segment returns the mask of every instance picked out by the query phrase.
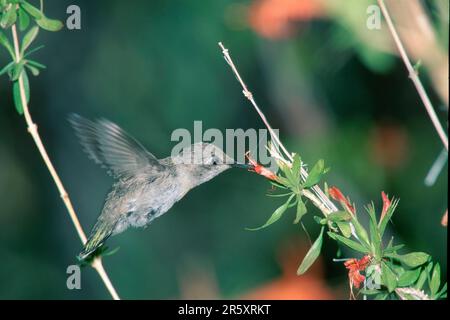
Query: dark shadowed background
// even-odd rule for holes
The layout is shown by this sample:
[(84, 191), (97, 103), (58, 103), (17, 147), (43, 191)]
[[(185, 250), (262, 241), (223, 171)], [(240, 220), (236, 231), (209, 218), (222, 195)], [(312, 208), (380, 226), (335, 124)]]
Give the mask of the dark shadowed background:
[[(424, 185), (424, 177), (443, 148), (384, 26), (379, 31), (366, 28), (368, 1), (292, 1), (288, 0), (216, 1), (86, 1), (45, 1), (46, 15), (66, 21), (66, 7), (75, 3), (81, 8), (82, 30), (40, 33), (36, 43), (47, 46), (34, 57), (49, 67), (37, 78), (31, 78), (31, 112), (50, 155), (70, 195), (85, 231), (89, 231), (101, 209), (112, 180), (83, 153), (66, 118), (73, 111), (89, 118), (104, 117), (117, 123), (139, 140), (158, 157), (167, 157), (176, 143), (170, 141), (172, 131), (178, 128), (193, 130), (194, 120), (203, 120), (203, 128), (263, 128), (263, 124), (242, 94), (241, 89), (222, 57), (216, 42), (222, 41), (229, 49), (243, 77), (273, 126), (280, 129), (281, 138), (291, 151), (300, 153), (307, 164), (323, 158), (332, 169), (325, 179), (329, 185), (337, 185), (355, 202), (360, 213), (372, 199), (380, 209), (382, 190), (401, 199), (389, 232), (409, 250), (429, 252), (447, 270), (447, 229), (439, 224), (447, 206), (447, 165), (432, 188)], [(280, 203), (277, 199), (264, 196), (270, 186), (262, 177), (239, 170), (230, 170), (212, 181), (195, 189), (146, 230), (131, 230), (110, 239), (109, 248), (121, 247), (117, 253), (104, 259), (105, 266), (120, 296), (131, 299), (276, 297), (285, 298), (348, 298), (347, 273), (342, 263), (331, 262), (338, 249), (334, 242), (325, 239), (323, 255), (313, 270), (301, 277), (295, 276), (295, 270), (310, 245), (302, 227), (293, 224), (294, 212), (288, 212), (279, 222), (264, 230), (251, 233), (243, 228), (260, 226)], [(82, 291), (66, 289), (66, 266), (75, 263), (81, 244), (50, 176), (21, 118), (14, 109), (10, 83), (5, 75), (0, 82), (0, 298), (108, 299), (109, 295), (95, 272), (89, 268), (82, 268)], [(423, 59), (420, 74), (441, 118), (446, 120), (448, 96), (439, 79), (441, 72), (448, 81), (448, 0), (426, 1), (424, 9), (437, 36), (431, 44), (418, 33), (406, 40), (413, 60)], [(320, 213), (311, 207), (305, 225), (314, 239), (318, 230), (311, 216)], [(406, 8), (392, 8), (394, 17), (399, 22), (412, 20), (401, 16)], [(0, 66), (6, 62), (5, 50), (0, 50)]]

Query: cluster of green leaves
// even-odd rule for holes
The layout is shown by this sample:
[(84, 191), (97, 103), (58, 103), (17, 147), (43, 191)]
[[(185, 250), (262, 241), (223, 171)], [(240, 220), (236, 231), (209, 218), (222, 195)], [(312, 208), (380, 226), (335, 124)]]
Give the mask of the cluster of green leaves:
[[(329, 169), (325, 167), (324, 161), (321, 158), (311, 169), (306, 180), (301, 179), (301, 169), (303, 164), (301, 158), (298, 154), (294, 154), (292, 165), (290, 166), (283, 162), (279, 162), (280, 169), (280, 173), (277, 177), (276, 181), (270, 181), (274, 187), (284, 190), (283, 194), (269, 194), (269, 196), (276, 197), (287, 197), (287, 199), (281, 206), (276, 209), (263, 226), (256, 228), (246, 228), (252, 231), (264, 228), (278, 221), (288, 208), (296, 207), (296, 214), (294, 224), (298, 224), (307, 212), (306, 202), (303, 196), (303, 192), (318, 184)], [(314, 243), (300, 266), (297, 273), (302, 275), (312, 265), (319, 255), (322, 245), (322, 241), (324, 229), (322, 227), (319, 237)]]
[[(406, 254), (397, 253), (405, 245), (393, 245), (393, 237), (386, 245), (383, 241), (386, 228), (393, 215), (398, 204), (398, 199), (389, 200), (386, 196), (383, 211), (378, 221), (375, 208), (373, 203), (365, 208), (370, 218), (368, 229), (362, 225), (354, 208), (349, 205), (350, 201), (341, 204), (344, 209), (329, 214), (324, 217), (314, 216), (314, 220), (322, 227), (319, 235), (304, 258), (297, 271), (298, 276), (305, 273), (318, 257), (322, 248), (323, 238), (326, 230), (326, 234), (340, 245), (345, 246), (355, 251), (360, 255), (370, 257), (370, 262), (365, 270), (366, 278), (373, 280), (377, 289), (361, 289), (361, 294), (370, 295), (377, 299), (410, 299), (425, 298), (435, 299), (446, 298), (448, 285), (444, 284), (441, 289), (440, 268), (439, 263), (433, 264), (429, 255), (423, 252), (414, 252)], [(287, 197), (286, 201), (276, 209), (264, 225), (250, 230), (258, 230), (266, 227), (278, 221), (289, 208), (296, 207), (296, 215), (294, 223), (299, 223), (307, 211), (306, 205), (303, 197), (303, 192), (319, 183), (324, 174), (329, 170), (325, 168), (323, 160), (319, 160), (310, 171), (307, 180), (303, 181), (300, 175), (302, 164), (300, 155), (294, 155), (294, 162), (289, 166), (283, 163), (279, 163), (281, 169), (275, 181), (270, 181), (272, 185), (283, 190), (285, 193), (268, 195), (274, 197)], [(428, 288), (424, 287), (428, 282)]]
[(302, 218), (307, 212), (306, 204), (303, 198), (303, 191), (312, 187), (317, 184), (328, 170), (325, 168), (323, 160), (319, 160), (310, 171), (306, 181), (303, 182), (300, 176), (302, 163), (300, 156), (296, 153), (293, 158), (294, 160), (291, 167), (283, 162), (278, 163), (282, 172), (278, 175), (276, 181), (271, 181), (272, 185), (285, 191), (283, 194), (274, 194), (268, 196), (277, 197), (287, 197), (287, 199), (281, 206), (277, 208), (266, 222), (265, 224), (257, 228), (247, 228), (247, 230), (255, 231), (267, 227), (279, 220), (289, 207), (296, 207), (296, 216), (294, 222), (296, 224), (300, 222)]
[[(423, 252), (414, 252), (401, 255), (397, 252), (405, 246), (403, 244), (397, 245), (393, 245), (393, 237), (385, 246), (382, 240), (388, 223), (391, 219), (399, 201), (394, 199), (378, 222), (377, 220), (375, 207), (373, 203), (366, 208), (369, 218), (369, 233), (361, 224), (358, 219), (357, 215), (347, 212), (347, 216), (339, 212), (333, 213), (325, 219), (320, 219), (319, 223), (326, 224), (326, 220), (331, 220), (335, 223), (344, 222), (350, 222), (353, 230), (349, 232), (340, 228), (328, 231), (330, 238), (347, 247), (364, 255), (369, 255), (371, 259), (370, 267), (366, 268), (366, 277), (375, 280), (379, 279), (379, 283), (375, 283), (380, 288), (368, 290), (362, 289), (361, 293), (368, 295), (373, 295), (378, 299), (392, 299), (400, 297), (397, 288), (410, 288), (419, 291), (423, 290), (426, 281), (428, 280), (428, 290), (426, 294), (429, 298), (434, 299), (442, 298), (446, 297), (446, 284), (439, 290), (441, 285), (440, 280), (440, 267), (438, 262), (433, 269), (433, 264), (429, 255)], [(402, 295), (401, 298), (409, 298)], [(416, 298), (411, 295), (410, 298)]]
[[(447, 287), (446, 283), (441, 289), (440, 268), (438, 263), (433, 267), (430, 256), (423, 252), (414, 252), (402, 255), (397, 252), (403, 248), (403, 244), (393, 245), (393, 237), (385, 246), (382, 240), (388, 223), (391, 219), (398, 204), (398, 200), (393, 200), (378, 222), (377, 220), (375, 207), (373, 203), (366, 208), (369, 218), (369, 231), (361, 224), (355, 212), (341, 211), (331, 213), (325, 218), (315, 217), (315, 219), (322, 227), (321, 233), (308, 253), (299, 269), (299, 274), (303, 273), (315, 261), (311, 257), (315, 258), (319, 255), (323, 234), (323, 230), (327, 225), (329, 229), (327, 233), (330, 238), (362, 255), (369, 255), (371, 264), (365, 269), (366, 277), (370, 279), (377, 289), (362, 289), (361, 294), (372, 295), (377, 299), (393, 299), (397, 298), (408, 299), (417, 299), (419, 294), (431, 299), (446, 298)], [(408, 295), (398, 288), (409, 288)], [(423, 287), (428, 280), (428, 291)]]
[[(396, 251), (391, 254), (386, 254), (386, 259), (381, 262), (381, 283), (382, 287), (379, 289), (363, 289), (359, 292), (366, 295), (372, 296), (376, 299), (397, 299), (397, 298), (409, 300), (428, 299), (443, 299), (447, 298), (447, 282), (441, 286), (441, 273), (439, 263), (433, 264), (429, 255), (423, 252), (414, 252), (402, 255), (398, 254)], [(377, 269), (372, 265), (366, 271), (366, 276), (376, 278)], [(410, 289), (408, 293), (400, 289)]]
[[(0, 27), (4, 31), (0, 30), (0, 43), (8, 52), (12, 60), (0, 69), (0, 75), (7, 74), (13, 83), (13, 94), (15, 106), (18, 113), (23, 115), (23, 107), (20, 92), (19, 78), (22, 79), (26, 100), (29, 101), (29, 88), (28, 71), (35, 76), (39, 75), (41, 69), (46, 68), (43, 64), (29, 58), (30, 55), (44, 46), (40, 46), (30, 49), (30, 47), (35, 40), (40, 29), (51, 31), (59, 31), (63, 26), (62, 21), (47, 18), (41, 9), (39, 9), (28, 2), (24, 0), (0, 0)], [(19, 41), (19, 48), (15, 49), (13, 42), (9, 40), (6, 31), (16, 25), (18, 25), (19, 30), (25, 33), (21, 41)]]

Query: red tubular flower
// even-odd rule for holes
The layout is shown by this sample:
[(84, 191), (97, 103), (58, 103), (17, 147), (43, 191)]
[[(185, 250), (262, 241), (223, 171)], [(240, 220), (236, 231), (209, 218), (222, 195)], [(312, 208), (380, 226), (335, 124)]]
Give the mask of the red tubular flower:
[(352, 259), (348, 260), (344, 263), (345, 267), (349, 270), (349, 277), (350, 285), (356, 288), (359, 288), (361, 284), (365, 279), (365, 275), (364, 277), (360, 272), (360, 271), (364, 271), (366, 269), (370, 262), (370, 256), (367, 255), (360, 259), (361, 260), (356, 259)]
[(246, 153), (246, 157), (249, 161), (253, 168), (249, 170), (254, 172), (265, 177), (270, 180), (277, 181), (278, 179), (277, 175), (268, 169), (261, 165), (257, 163), (257, 161), (253, 159), (249, 156), (249, 153)]
[(383, 202), (383, 207), (381, 215), (380, 221), (382, 221), (388, 210), (391, 204), (391, 201), (386, 194), (382, 190), (381, 194)]
[(361, 283), (365, 280), (365, 276), (361, 275), (358, 270), (350, 270), (349, 273), (349, 280), (352, 286), (358, 289), (360, 288)]
[(344, 208), (348, 211), (353, 214), (355, 214), (355, 209), (351, 204), (349, 201), (337, 187), (330, 187), (328, 190), (329, 194), (334, 200), (339, 201)]

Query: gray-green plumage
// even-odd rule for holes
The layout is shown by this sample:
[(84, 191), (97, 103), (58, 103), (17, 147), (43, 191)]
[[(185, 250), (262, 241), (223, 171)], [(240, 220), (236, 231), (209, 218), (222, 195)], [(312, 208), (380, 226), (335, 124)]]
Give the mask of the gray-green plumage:
[(108, 173), (114, 177), (115, 181), (110, 192), (107, 197), (103, 208), (79, 257), (81, 259), (87, 258), (111, 236), (124, 231), (129, 227), (143, 227), (149, 225), (153, 220), (166, 212), (191, 189), (209, 180), (234, 165), (232, 160), (218, 148), (212, 144), (198, 143), (182, 150), (179, 155), (159, 160), (144, 148), (140, 143), (125, 132), (117, 125), (107, 120), (90, 121), (77, 115), (71, 115), (69, 119), (84, 149), (90, 158), (108, 170)]

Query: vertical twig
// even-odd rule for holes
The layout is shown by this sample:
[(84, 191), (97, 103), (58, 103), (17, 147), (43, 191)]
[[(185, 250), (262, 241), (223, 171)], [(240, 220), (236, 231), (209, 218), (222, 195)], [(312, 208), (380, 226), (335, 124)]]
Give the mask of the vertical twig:
[[(58, 190), (76, 230), (81, 241), (84, 245), (86, 243), (87, 239), (72, 204), (68, 194), (65, 189), (60, 178), (57, 173), (49, 157), (38, 133), (37, 126), (33, 121), (29, 111), (22, 74), (18, 78), (19, 83), (20, 95), (21, 101), (26, 122), (28, 127), (28, 131), (31, 135), (56, 185)], [(120, 300), (120, 299), (103, 266), (101, 258), (97, 256), (94, 260), (91, 265), (97, 272), (100, 276), (111, 296), (116, 300)], [(20, 48), (16, 26), (15, 23), (12, 27), (12, 33), (14, 45), (16, 63), (19, 63), (22, 58), (20, 54)]]
[(424, 180), (424, 184), (429, 187), (433, 186), (441, 173), (448, 159), (448, 153), (446, 150), (442, 150), (438, 157), (437, 158), (432, 165)]
[(386, 6), (383, 0), (378, 0), (379, 5), (386, 20), (389, 29), (393, 37), (395, 43), (399, 51), (401, 57), (409, 73), (409, 77), (412, 81), (415, 87), (436, 130), (443, 144), (448, 152), (448, 139), (447, 135), (440, 122), (438, 118), (431, 102), (425, 90), (421, 81), (413, 67), (408, 56), (401, 40), (398, 34), (392, 21)]
[[(261, 110), (258, 106), (252, 94), (248, 89), (245, 83), (242, 79), (237, 69), (232, 60), (228, 51), (220, 41), (218, 44), (222, 50), (224, 58), (228, 64), (231, 68), (238, 81), (241, 85), (243, 89), (243, 94), (251, 103), (255, 109), (269, 131), (272, 139), (276, 144), (277, 146), (281, 148), (286, 157), (292, 162), (294, 157), (290, 154), (287, 150), (278, 137), (275, 133), (265, 116)], [(316, 206), (326, 215), (334, 211), (339, 211), (336, 207), (328, 198), (324, 193), (319, 186), (316, 185), (312, 188), (315, 194), (315, 195), (307, 190), (304, 191), (304, 195), (310, 199), (314, 204)], [(306, 180), (308, 173), (302, 166), (301, 171), (301, 175), (302, 179)]]

